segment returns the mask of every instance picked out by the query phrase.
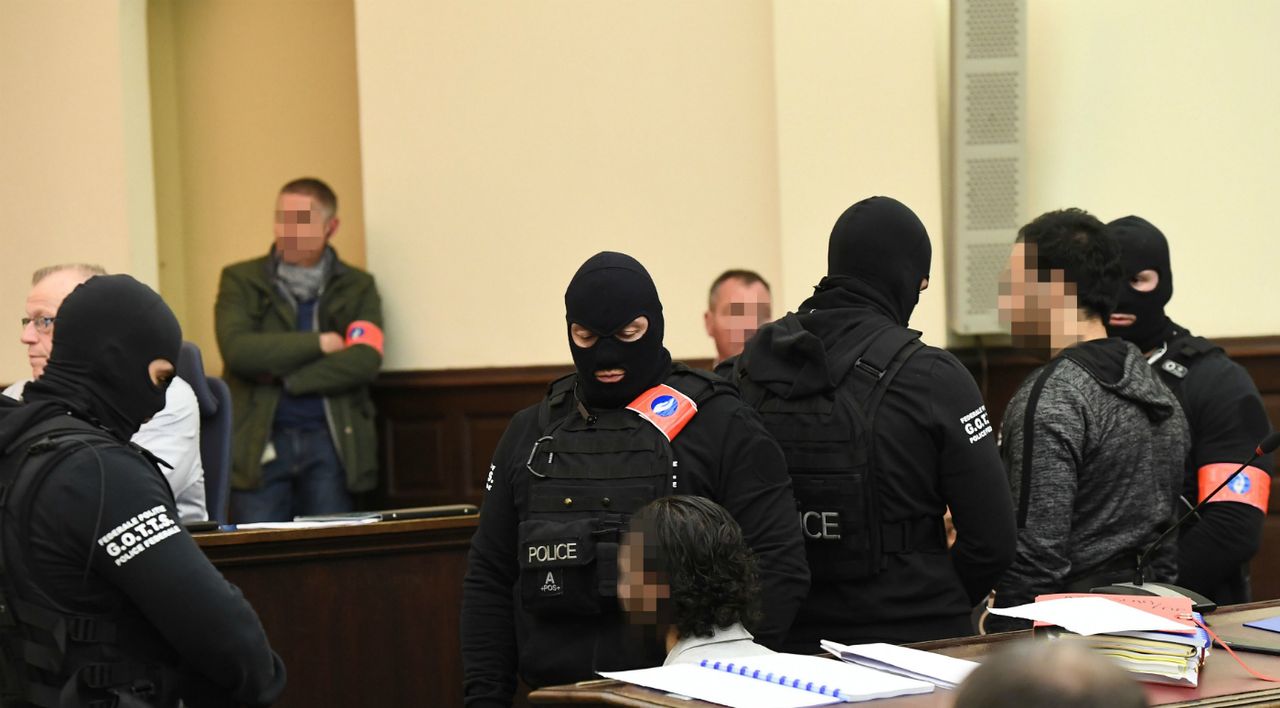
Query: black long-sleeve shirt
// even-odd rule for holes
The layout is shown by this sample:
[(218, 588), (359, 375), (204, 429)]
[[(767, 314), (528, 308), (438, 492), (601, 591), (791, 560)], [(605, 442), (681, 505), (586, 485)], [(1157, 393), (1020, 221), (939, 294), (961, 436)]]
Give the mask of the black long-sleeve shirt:
[[(1186, 378), (1172, 386), (1189, 423), (1192, 445), (1184, 477), (1183, 496), (1191, 505), (1199, 501), (1198, 484), (1199, 470), (1206, 465), (1225, 463), (1241, 464), (1247, 461), (1256, 445), (1272, 430), (1260, 394), (1246, 371), (1219, 350), (1197, 358), (1188, 368)], [(1243, 502), (1210, 501), (1199, 513), (1199, 519), (1185, 528), (1178, 540), (1178, 583), (1223, 604), (1247, 602), (1250, 596), (1240, 568), (1255, 555), (1260, 545), (1265, 513)], [(1271, 455), (1253, 461), (1252, 466), (1268, 474), (1274, 473)], [(1180, 336), (1169, 342), (1169, 350), (1174, 352), (1180, 344)], [(1159, 368), (1161, 360), (1152, 363)]]
[(164, 479), (141, 454), (122, 445), (105, 444), (75, 451), (52, 468), (32, 500), (27, 554), (40, 588), (66, 609), (85, 614), (112, 614), (129, 605), (144, 617), (159, 652), (145, 660), (170, 664), (181, 678), (178, 693), (188, 706), (270, 705), (285, 686), (284, 664), (272, 650), (254, 610), (236, 587), (224, 579), (180, 524), (172, 495)]
[[(589, 617), (565, 617), (550, 620), (529, 614), (521, 605), (518, 589), (517, 526), (527, 516), (529, 479), (526, 463), (532, 446), (541, 434), (537, 404), (516, 414), (504, 434), (492, 459), (479, 526), (472, 542), (461, 617), (465, 693), (468, 706), (509, 705), (515, 689), (517, 672), (533, 687), (593, 678), (593, 671), (662, 663), (662, 654), (645, 655), (628, 636), (621, 611)], [(735, 395), (718, 395), (700, 404), (698, 412), (671, 444), (679, 465), (681, 493), (708, 497), (725, 507), (739, 523), (759, 562), (764, 620), (755, 632), (762, 643), (779, 643), (807, 592), (809, 578), (798, 515), (782, 452), (763, 427), (758, 416)]]

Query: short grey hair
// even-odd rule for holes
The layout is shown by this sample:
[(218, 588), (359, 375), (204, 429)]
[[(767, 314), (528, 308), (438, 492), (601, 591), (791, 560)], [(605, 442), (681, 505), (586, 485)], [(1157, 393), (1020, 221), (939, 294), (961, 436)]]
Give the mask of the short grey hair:
[(100, 275), (107, 275), (107, 271), (101, 266), (96, 264), (78, 263), (70, 263), (49, 266), (41, 268), (35, 271), (32, 276), (32, 286), (36, 285), (49, 276), (62, 271), (74, 270), (85, 276), (86, 279)]

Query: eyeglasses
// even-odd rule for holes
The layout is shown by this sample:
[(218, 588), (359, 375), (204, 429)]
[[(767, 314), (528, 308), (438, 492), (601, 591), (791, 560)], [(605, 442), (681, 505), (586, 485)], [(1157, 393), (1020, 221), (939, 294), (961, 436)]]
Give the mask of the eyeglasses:
[(42, 316), (35, 318), (27, 317), (20, 318), (23, 328), (29, 325), (33, 325), (37, 332), (44, 333), (48, 333), (52, 328), (57, 318), (55, 317)]

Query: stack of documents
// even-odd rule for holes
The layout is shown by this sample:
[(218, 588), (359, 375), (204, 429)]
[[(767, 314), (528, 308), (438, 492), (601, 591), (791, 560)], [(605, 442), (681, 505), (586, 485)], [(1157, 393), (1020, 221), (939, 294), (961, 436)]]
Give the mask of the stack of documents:
[(1147, 596), (1083, 595), (1048, 595), (1039, 597), (1035, 603), (1011, 608), (992, 608), (994, 614), (1035, 620), (1037, 628), (1051, 638), (1075, 635), (1143, 681), (1193, 687), (1198, 685), (1198, 675), (1211, 645), (1209, 635), (1197, 625), (1198, 614), (1192, 612), (1190, 599)]

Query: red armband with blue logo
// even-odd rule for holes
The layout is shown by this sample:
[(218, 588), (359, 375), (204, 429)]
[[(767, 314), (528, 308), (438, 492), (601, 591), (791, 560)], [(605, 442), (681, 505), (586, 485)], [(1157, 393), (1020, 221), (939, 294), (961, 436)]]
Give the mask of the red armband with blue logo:
[[(1267, 513), (1269, 500), (1271, 479), (1267, 472), (1256, 467), (1247, 466), (1242, 470), (1208, 503), (1231, 501), (1247, 504)], [(1200, 501), (1202, 500), (1236, 470), (1241, 466), (1237, 463), (1214, 463), (1200, 467), (1198, 471), (1198, 488)]]
[(345, 344), (349, 347), (358, 344), (363, 344), (374, 348), (381, 356), (384, 346), (384, 336), (380, 327), (369, 321), (359, 320), (351, 323), (346, 330)]
[(697, 411), (696, 405), (692, 399), (679, 391), (665, 384), (660, 384), (642, 394), (626, 407), (634, 411), (654, 425), (669, 441), (673, 441), (686, 424), (693, 418)]

